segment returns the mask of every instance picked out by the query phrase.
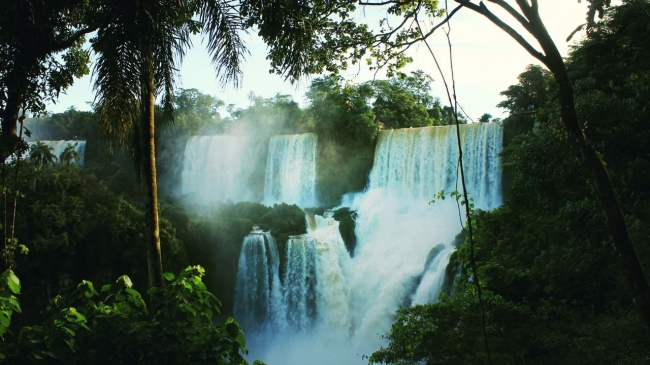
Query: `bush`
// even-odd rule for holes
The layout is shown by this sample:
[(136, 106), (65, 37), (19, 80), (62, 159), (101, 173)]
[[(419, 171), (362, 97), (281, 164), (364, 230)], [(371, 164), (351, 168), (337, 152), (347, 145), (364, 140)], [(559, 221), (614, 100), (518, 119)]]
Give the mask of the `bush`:
[(219, 314), (220, 302), (206, 287), (202, 281), (204, 271), (199, 265), (183, 269), (178, 277), (170, 273), (163, 274), (167, 285), (163, 288), (152, 288), (147, 292), (151, 297), (151, 304), (149, 308), (140, 293), (134, 289), (128, 276), (120, 276), (115, 284), (104, 285), (98, 293), (91, 282), (83, 280), (69, 296), (52, 298), (41, 325), (23, 327), (16, 341), (2, 344), (4, 351), (9, 362), (61, 364), (206, 364), (248, 364), (243, 357), (246, 352), (245, 339), (239, 326), (232, 318), (228, 318), (220, 325), (214, 325), (214, 316)]

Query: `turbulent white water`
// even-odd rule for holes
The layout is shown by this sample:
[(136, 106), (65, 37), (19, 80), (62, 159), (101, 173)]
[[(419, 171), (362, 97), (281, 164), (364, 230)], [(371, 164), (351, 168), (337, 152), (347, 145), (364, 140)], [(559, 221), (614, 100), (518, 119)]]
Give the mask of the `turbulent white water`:
[(279, 256), (276, 241), (270, 233), (255, 230), (246, 236), (243, 243), (238, 266), (238, 272), (236, 284), (236, 289), (235, 315), (246, 329), (259, 330), (275, 322), (280, 312), (278, 306), (281, 302), (281, 289), (279, 275)]
[(309, 133), (306, 134), (273, 136), (270, 140), (266, 169), (264, 196), (264, 203), (270, 205), (283, 202), (289, 204), (294, 204), (304, 207), (316, 206), (318, 204), (316, 194), (317, 135)]
[[(280, 314), (275, 331), (250, 332), (253, 356), (272, 364), (365, 364), (361, 355), (368, 355), (384, 343), (381, 336), (389, 331), (396, 310), (400, 307), (436, 301), (440, 292), (449, 258), (455, 250), (451, 243), (461, 228), (459, 211), (455, 200), (448, 198), (428, 204), (438, 191), (460, 190), (457, 174), (458, 155), (455, 127), (427, 127), (380, 132), (367, 191), (347, 198), (347, 205), (357, 212), (356, 229), (357, 245), (353, 256), (348, 255), (338, 230), (338, 223), (328, 216), (308, 218), (308, 234), (290, 239), (287, 245), (287, 263), (283, 279), (283, 302), (278, 307), (285, 311), (285, 315)], [(498, 153), (502, 143), (502, 129), (497, 123), (461, 125), (461, 138), (468, 191), (478, 208), (491, 209), (501, 204), (501, 176)]]
[(434, 303), (438, 301), (438, 296), (441, 292), (443, 283), (445, 278), (445, 273), (449, 260), (455, 249), (453, 246), (446, 246), (445, 249), (438, 253), (426, 268), (425, 272), (417, 289), (412, 299), (412, 304), (419, 304)]
[(316, 250), (311, 240), (301, 236), (302, 237), (290, 237), (287, 242), (285, 274), (283, 278), (283, 301), (282, 308), (286, 308), (284, 318), (280, 318), (278, 322), (280, 329), (299, 331), (305, 331), (311, 329), (316, 311), (315, 294), (316, 275), (314, 262), (316, 257)]
[(252, 194), (247, 184), (250, 172), (247, 168), (246, 140), (234, 136), (216, 135), (214, 136), (195, 136), (189, 139), (185, 147), (180, 193), (182, 195), (191, 194), (190, 201), (203, 204), (229, 200), (236, 202), (246, 200), (251, 200)]

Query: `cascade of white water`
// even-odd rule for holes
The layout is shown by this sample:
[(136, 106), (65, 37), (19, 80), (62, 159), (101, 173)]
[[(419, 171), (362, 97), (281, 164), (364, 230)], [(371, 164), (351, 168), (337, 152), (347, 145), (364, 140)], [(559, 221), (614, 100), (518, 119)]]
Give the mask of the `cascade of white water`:
[[(380, 132), (371, 176), (369, 189), (385, 188), (393, 193), (406, 194), (419, 198), (430, 199), (441, 190), (448, 192), (461, 189), (458, 179), (458, 152), (455, 128), (445, 127), (427, 127), (423, 128), (401, 129)], [(498, 155), (502, 146), (502, 138), (501, 127), (496, 123), (480, 123), (460, 126), (460, 137), (463, 148), (463, 160), (468, 194), (475, 199), (476, 208), (491, 209), (501, 204), (501, 173)]]
[(283, 202), (290, 204), (296, 204), (302, 207), (313, 206), (317, 205), (316, 190), (315, 184), (316, 178), (317, 135), (309, 133), (307, 134), (274, 136), (270, 139), (265, 178), (264, 203), (270, 205)]
[(316, 259), (316, 248), (311, 239), (305, 235), (300, 236), (291, 236), (288, 240), (286, 246), (286, 266), (283, 281), (283, 301), (284, 305), (286, 322), (280, 326), (282, 329), (304, 331), (311, 328), (316, 315), (316, 295), (315, 291), (316, 281), (315, 261)]
[(235, 302), (234, 311), (235, 315), (245, 328), (259, 330), (276, 321), (279, 315), (281, 300), (281, 286), (279, 276), (279, 255), (275, 239), (270, 233), (254, 229), (250, 234), (246, 236), (243, 243), (239, 260), (235, 291)]
[(235, 201), (250, 200), (251, 193), (247, 186), (248, 172), (245, 167), (246, 147), (246, 141), (232, 136), (217, 135), (213, 136), (195, 136), (190, 138), (185, 146), (183, 165), (181, 187), (180, 191), (181, 195), (190, 194), (195, 194), (195, 202), (203, 204), (228, 200)]
[(339, 230), (339, 223), (334, 219), (332, 211), (327, 211), (323, 216), (315, 215), (313, 220), (317, 223), (314, 228), (310, 230), (308, 235), (316, 249), (316, 274), (317, 312), (318, 324), (328, 331), (341, 331), (346, 333), (350, 330), (349, 299), (349, 291), (348, 284), (345, 278), (349, 275), (350, 265), (350, 257)]
[[(285, 364), (364, 364), (359, 354), (369, 354), (384, 343), (380, 336), (389, 331), (396, 310), (404, 306), (435, 301), (444, 281), (445, 269), (454, 250), (452, 241), (461, 228), (461, 217), (455, 200), (449, 198), (429, 204), (437, 192), (459, 190), (457, 141), (454, 127), (427, 127), (380, 132), (375, 153), (375, 159), (367, 191), (350, 198), (350, 209), (357, 211), (356, 228), (357, 245), (353, 257), (348, 254), (338, 231), (338, 224), (330, 215), (307, 217), (308, 234), (290, 239), (287, 245), (287, 264), (283, 284), (287, 332), (276, 342), (265, 336), (261, 341), (258, 356), (266, 361)], [(477, 208), (491, 209), (501, 204), (501, 175), (498, 155), (502, 141), (502, 130), (498, 124), (474, 124), (461, 126), (461, 137), (467, 186)], [(289, 335), (293, 329), (310, 329), (299, 337)], [(267, 166), (267, 188), (269, 188), (269, 171)]]
[[(410, 304), (411, 300), (422, 302), (435, 300), (443, 282), (445, 268), (454, 249), (450, 246), (454, 237), (461, 229), (461, 219), (456, 202), (449, 198), (428, 204), (438, 191), (460, 190), (456, 130), (451, 127), (427, 127), (386, 131), (380, 133), (368, 190), (356, 198), (353, 209), (357, 209), (357, 245), (353, 261), (354, 273), (351, 279), (352, 305), (356, 327), (354, 340), (360, 343), (372, 341), (374, 334), (388, 332), (395, 310), (401, 306)], [(501, 174), (498, 155), (502, 141), (502, 131), (499, 124), (481, 124), (461, 125), (460, 133), (467, 188), (477, 208), (491, 209), (501, 204)], [(421, 279), (428, 252), (439, 243), (446, 246), (430, 264)]]
[(438, 301), (438, 294), (441, 293), (443, 281), (444, 282), (447, 265), (451, 256), (455, 250), (453, 246), (449, 246), (437, 254), (433, 260), (429, 264), (413, 297), (412, 304), (420, 304), (433, 303)]

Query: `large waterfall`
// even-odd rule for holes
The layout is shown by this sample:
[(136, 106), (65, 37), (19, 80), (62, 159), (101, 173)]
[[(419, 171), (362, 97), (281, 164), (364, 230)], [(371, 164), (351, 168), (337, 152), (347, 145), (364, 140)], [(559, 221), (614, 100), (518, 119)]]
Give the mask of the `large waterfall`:
[(306, 134), (273, 136), (270, 141), (266, 169), (264, 197), (264, 203), (269, 205), (282, 202), (289, 204), (296, 204), (302, 207), (313, 206), (317, 205), (315, 181), (316, 181), (317, 139), (316, 134)]
[(186, 145), (183, 157), (181, 183), (179, 195), (185, 195), (187, 201), (204, 205), (219, 202), (259, 201), (262, 190), (260, 178), (251, 180), (252, 175), (257, 175), (257, 170), (266, 163), (262, 203), (268, 205), (279, 203), (295, 204), (305, 207), (317, 205), (315, 181), (316, 175), (317, 137), (313, 133), (294, 135), (283, 135), (271, 137), (268, 146), (268, 155), (264, 155), (267, 147), (261, 148), (259, 140), (250, 140), (241, 136), (216, 135), (212, 136), (195, 136), (189, 139)]
[(217, 135), (213, 136), (193, 136), (187, 143), (185, 147), (180, 195), (193, 194), (191, 200), (203, 204), (227, 200), (236, 201), (250, 200), (252, 195), (247, 185), (249, 174), (247, 167), (248, 158), (245, 140), (234, 136)]
[[(400, 307), (436, 301), (444, 279), (445, 269), (455, 248), (451, 243), (461, 228), (462, 213), (454, 199), (450, 198), (429, 203), (439, 191), (460, 190), (457, 143), (454, 127), (427, 127), (380, 132), (375, 153), (375, 159), (366, 192), (346, 197), (346, 205), (357, 212), (356, 229), (357, 245), (353, 255), (348, 254), (338, 231), (338, 224), (330, 215), (308, 217), (308, 234), (290, 239), (287, 243), (285, 272), (283, 276), (281, 301), (271, 307), (280, 309), (272, 324), (263, 331), (249, 330), (253, 355), (271, 364), (363, 364), (362, 355), (368, 355), (384, 343), (381, 336), (389, 331), (396, 310)], [(501, 176), (498, 153), (502, 143), (502, 127), (496, 123), (461, 125), (461, 140), (468, 191), (478, 208), (491, 209), (501, 204)], [(246, 324), (249, 318), (239, 318)], [(246, 295), (237, 290), (236, 296)], [(290, 144), (285, 140), (277, 143)]]

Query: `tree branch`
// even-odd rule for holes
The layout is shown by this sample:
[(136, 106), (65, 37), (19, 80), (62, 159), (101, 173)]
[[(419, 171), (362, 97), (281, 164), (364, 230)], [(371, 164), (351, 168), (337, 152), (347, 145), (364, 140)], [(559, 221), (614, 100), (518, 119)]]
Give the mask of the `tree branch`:
[(387, 1), (375, 3), (369, 2), (365, 2), (361, 1), (360, 0), (359, 5), (368, 6), (382, 6), (392, 4), (405, 4), (408, 2), (406, 1)]
[(530, 33), (530, 24), (528, 20), (509, 4), (503, 0), (488, 0), (489, 2), (497, 4), (505, 10), (521, 24), (526, 28)]
[(492, 13), (483, 3), (477, 5), (468, 0), (453, 0), (460, 4), (484, 16), (508, 34), (524, 48), (529, 54), (546, 64), (547, 56), (538, 51), (529, 43), (515, 30)]
[(99, 25), (93, 25), (88, 27), (80, 29), (74, 33), (66, 39), (58, 42), (53, 43), (51, 48), (53, 52), (58, 52), (70, 47), (75, 42), (83, 36), (96, 30), (99, 28)]
[(519, 7), (527, 19), (531, 20), (531, 17), (537, 12), (534, 12), (532, 7), (529, 5), (527, 0), (516, 0), (517, 3)]

